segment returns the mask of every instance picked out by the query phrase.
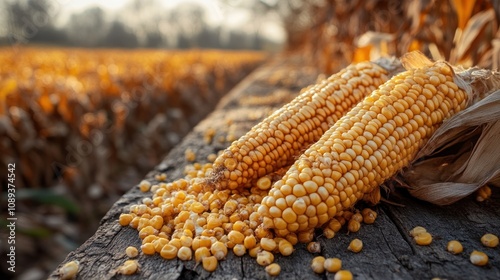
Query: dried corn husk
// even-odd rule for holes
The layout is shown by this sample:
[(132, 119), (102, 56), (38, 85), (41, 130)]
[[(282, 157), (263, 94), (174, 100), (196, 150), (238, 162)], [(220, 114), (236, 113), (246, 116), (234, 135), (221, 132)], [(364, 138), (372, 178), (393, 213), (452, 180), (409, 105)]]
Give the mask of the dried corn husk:
[(439, 205), (445, 205), (453, 203), (469, 195), (485, 184), (500, 186), (500, 146), (498, 142), (500, 135), (500, 73), (478, 69), (471, 69), (457, 73), (457, 79), (470, 85), (472, 99), (468, 107), (445, 122), (419, 152), (414, 163), (400, 174), (410, 193), (417, 198)]

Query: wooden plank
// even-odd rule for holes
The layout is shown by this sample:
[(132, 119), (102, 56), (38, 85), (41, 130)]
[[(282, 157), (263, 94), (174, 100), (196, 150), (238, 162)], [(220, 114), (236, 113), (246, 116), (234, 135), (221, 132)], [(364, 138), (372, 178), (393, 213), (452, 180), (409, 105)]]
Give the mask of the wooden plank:
[[(316, 239), (322, 244), (321, 256), (342, 258), (344, 268), (352, 271), (356, 279), (430, 279), (434, 277), (445, 279), (500, 279), (500, 253), (498, 248), (492, 249), (481, 246), (479, 239), (484, 233), (491, 232), (500, 235), (500, 200), (497, 193), (489, 202), (479, 203), (470, 198), (451, 206), (439, 207), (413, 199), (405, 191), (397, 190), (388, 199), (404, 205), (404, 207), (383, 203), (375, 208), (379, 215), (374, 225), (363, 225), (358, 233), (347, 233), (345, 229), (329, 240), (321, 236)], [(229, 143), (216, 140), (231, 134), (238, 138), (256, 123), (296, 95), (301, 88), (315, 81), (317, 73), (314, 69), (302, 67), (300, 63), (292, 59), (277, 59), (260, 68), (247, 78), (222, 101), (214, 112), (198, 125), (146, 178), (154, 183), (154, 175), (165, 172), (170, 180), (182, 179), (184, 167), (188, 164), (185, 159), (184, 152), (188, 147), (197, 153), (197, 162), (203, 162), (207, 155), (225, 148)], [(120, 214), (128, 211), (130, 205), (138, 203), (150, 194), (140, 192), (136, 185), (117, 202), (104, 217), (95, 234), (76, 250), (70, 253), (62, 264), (72, 260), (79, 260), (81, 268), (76, 279), (268, 279), (263, 268), (247, 255), (243, 257), (236, 257), (231, 252), (214, 273), (208, 273), (192, 261), (166, 260), (157, 255), (145, 256), (141, 254), (138, 258), (141, 268), (139, 273), (129, 276), (116, 275), (112, 272), (127, 259), (124, 252), (127, 246), (140, 247), (141, 242), (135, 229), (119, 226), (117, 220)], [(316, 256), (307, 251), (304, 244), (299, 244), (291, 256), (285, 258), (276, 253), (276, 262), (282, 266), (282, 273), (275, 279), (333, 279), (333, 274), (317, 275), (310, 268), (310, 262)], [(416, 225), (425, 226), (434, 237), (434, 242), (429, 246), (416, 246), (407, 232)], [(469, 262), (469, 255), (473, 248), (481, 250), (490, 255), (490, 264), (485, 267), (476, 267)], [(445, 251), (446, 243), (452, 239), (458, 239), (465, 247), (464, 253), (455, 256)], [(354, 237), (364, 241), (364, 249), (358, 254), (347, 251), (347, 246)], [(203, 139), (206, 129), (215, 129), (216, 133), (212, 142), (206, 143)], [(49, 279), (58, 279), (56, 269)]]

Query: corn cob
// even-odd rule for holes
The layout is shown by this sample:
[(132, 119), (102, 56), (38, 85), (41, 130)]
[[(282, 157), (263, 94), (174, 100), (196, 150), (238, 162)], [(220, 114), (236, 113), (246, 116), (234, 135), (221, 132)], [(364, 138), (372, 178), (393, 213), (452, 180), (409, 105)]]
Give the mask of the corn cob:
[(358, 200), (379, 197), (379, 185), (411, 162), (419, 149), (430, 137), (443, 121), (464, 108), (467, 104), (468, 94), (454, 83), (454, 74), (452, 68), (446, 63), (433, 63), (419, 53), (410, 53), (403, 61), (423, 60), (424, 67), (408, 70), (395, 76), (368, 96), (335, 124), (292, 165), (283, 178), (275, 183), (267, 196), (263, 199), (258, 211), (264, 218), (264, 223), (273, 226), (278, 235), (285, 235), (289, 232), (304, 232), (323, 225), (332, 218), (351, 208)]
[(212, 174), (206, 183), (221, 189), (235, 189), (239, 187), (249, 187), (258, 179), (283, 167), (292, 164), (296, 157), (311, 144), (318, 140), (325, 131), (360, 101), (388, 79), (389, 71), (399, 70), (398, 65), (387, 64), (387, 60), (381, 60), (377, 62), (364, 62), (350, 65), (342, 70), (319, 83), (309, 87), (293, 100), (252, 128), (249, 132), (233, 143), (215, 160)]

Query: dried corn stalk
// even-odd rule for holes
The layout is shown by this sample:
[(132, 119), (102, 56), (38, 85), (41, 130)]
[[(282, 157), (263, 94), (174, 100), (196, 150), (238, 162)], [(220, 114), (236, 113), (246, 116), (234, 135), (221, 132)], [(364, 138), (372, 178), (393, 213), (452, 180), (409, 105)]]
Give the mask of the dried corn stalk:
[(500, 146), (496, 142), (500, 133), (500, 73), (474, 68), (458, 73), (458, 77), (462, 78), (466, 83), (471, 85), (468, 89), (475, 98), (465, 110), (458, 113), (442, 125), (424, 147), (417, 153), (417, 161), (411, 166), (403, 171), (401, 175), (412, 195), (420, 199), (439, 205), (445, 205), (453, 203), (471, 194), (485, 184), (500, 186)]

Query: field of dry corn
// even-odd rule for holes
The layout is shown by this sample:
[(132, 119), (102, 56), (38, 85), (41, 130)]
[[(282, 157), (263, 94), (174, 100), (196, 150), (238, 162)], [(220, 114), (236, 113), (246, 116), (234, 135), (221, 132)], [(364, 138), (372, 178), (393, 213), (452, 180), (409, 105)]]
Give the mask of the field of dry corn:
[[(0, 164), (2, 170), (7, 170), (9, 164), (15, 164), (17, 235), (17, 252), (19, 261), (37, 258), (42, 254), (48, 255), (47, 260), (39, 264), (42, 270), (52, 268), (57, 262), (94, 232), (99, 221), (111, 205), (131, 186), (139, 182), (193, 126), (212, 110), (221, 97), (240, 80), (262, 62), (265, 56), (258, 52), (203, 51), (193, 50), (188, 51), (84, 49), (5, 47), (0, 49)], [(7, 171), (0, 173), (1, 186), (7, 186)], [(30, 267), (19, 262), (19, 269)], [(2, 214), (6, 212), (7, 205), (2, 205)], [(7, 216), (2, 215), (2, 225)], [(1, 249), (4, 255), (6, 243)]]

